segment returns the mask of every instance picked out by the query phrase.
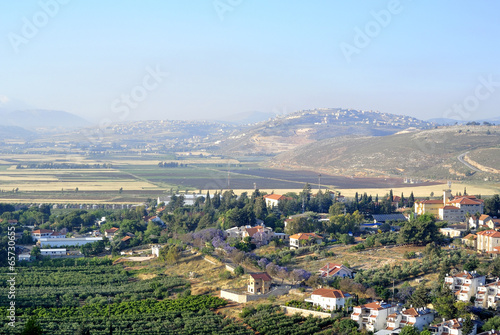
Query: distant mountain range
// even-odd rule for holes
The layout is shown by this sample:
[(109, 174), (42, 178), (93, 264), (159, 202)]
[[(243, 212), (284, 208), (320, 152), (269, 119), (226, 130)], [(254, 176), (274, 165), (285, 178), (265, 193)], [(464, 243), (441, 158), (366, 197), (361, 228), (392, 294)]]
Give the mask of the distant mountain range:
[(0, 112), (0, 125), (6, 127), (17, 127), (29, 130), (59, 130), (71, 128), (77, 128), (91, 126), (90, 122), (80, 117), (70, 113), (62, 111), (46, 110), (23, 110), (19, 111), (6, 111)]
[(488, 122), (494, 124), (500, 124), (500, 117), (496, 117), (496, 118), (485, 119), (473, 120), (460, 120), (445, 118), (435, 118), (429, 119), (426, 121), (442, 125), (446, 125), (465, 124), (471, 122), (480, 122), (478, 123)]

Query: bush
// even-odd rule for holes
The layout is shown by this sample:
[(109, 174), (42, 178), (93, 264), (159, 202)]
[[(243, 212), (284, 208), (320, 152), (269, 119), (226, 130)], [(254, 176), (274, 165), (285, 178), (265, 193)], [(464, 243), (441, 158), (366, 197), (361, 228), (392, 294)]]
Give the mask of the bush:
[(235, 275), (240, 276), (244, 274), (244, 269), (241, 265), (239, 266), (238, 266), (235, 268), (234, 273)]
[(219, 277), (222, 279), (226, 280), (231, 279), (231, 276), (232, 278), (231, 272), (226, 270), (219, 274)]

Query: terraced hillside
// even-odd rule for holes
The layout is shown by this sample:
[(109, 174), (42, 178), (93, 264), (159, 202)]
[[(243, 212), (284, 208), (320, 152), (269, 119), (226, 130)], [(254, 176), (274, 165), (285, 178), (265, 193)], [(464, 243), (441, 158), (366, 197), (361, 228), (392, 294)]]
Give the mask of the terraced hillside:
[(500, 176), (488, 172), (476, 171), (459, 159), (461, 155), (468, 152), (465, 156), (470, 155), (487, 166), (497, 165), (498, 155), (498, 148), (500, 144), (500, 126), (454, 126), (449, 127), (397, 134), (381, 137), (370, 137), (356, 138), (348, 137), (328, 139), (302, 146), (292, 151), (281, 154), (271, 161), (271, 166), (279, 168), (293, 168), (321, 170), (333, 174), (365, 176), (374, 175), (384, 175), (416, 177), (431, 179), (444, 179), (489, 178), (493, 181)]

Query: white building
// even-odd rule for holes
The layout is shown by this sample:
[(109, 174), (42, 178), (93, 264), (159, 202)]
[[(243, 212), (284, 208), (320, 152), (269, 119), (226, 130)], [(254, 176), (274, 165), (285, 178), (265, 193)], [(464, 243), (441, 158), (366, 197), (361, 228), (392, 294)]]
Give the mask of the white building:
[(280, 202), (287, 199), (291, 199), (282, 195), (276, 194), (270, 194), (268, 195), (264, 195), (263, 197), (265, 201), (267, 207), (277, 207)]
[(102, 237), (88, 237), (84, 238), (71, 238), (59, 239), (45, 238), (41, 238), (39, 241), (41, 247), (51, 247), (74, 246), (80, 246), (86, 244), (91, 243), (102, 240)]
[(320, 288), (312, 292), (310, 299), (305, 299), (306, 302), (311, 302), (315, 306), (319, 306), (323, 309), (333, 311), (342, 308), (346, 305), (347, 301), (351, 299), (351, 295), (336, 289), (332, 289)]
[(307, 245), (311, 245), (316, 243), (318, 244), (322, 242), (322, 238), (321, 236), (314, 233), (300, 233), (292, 235), (289, 238), (290, 244), (290, 248), (299, 248)]
[(38, 241), (42, 238), (66, 238), (65, 234), (59, 233), (61, 232), (56, 232), (52, 230), (42, 229), (38, 229), (31, 232), (31, 235), (34, 241)]
[(152, 245), (152, 255), (155, 257), (159, 257), (159, 254), (161, 247), (160, 245)]
[[(429, 329), (433, 335), (462, 335), (463, 319), (459, 318), (460, 319), (445, 320), (441, 323), (434, 325), (429, 326)], [(474, 322), (474, 327), (472, 331), (469, 335), (475, 335), (477, 331), (477, 326)]]
[(385, 329), (388, 316), (394, 313), (398, 310), (396, 305), (392, 305), (388, 303), (383, 302), (374, 302), (367, 304), (359, 306), (354, 307), (353, 312), (351, 315), (351, 319), (355, 321), (360, 325), (360, 329), (365, 329), (369, 331), (376, 332), (374, 331)]
[(487, 308), (491, 308), (496, 309), (500, 300), (500, 283), (497, 277), (497, 281), (489, 284), (483, 285), (478, 287), (476, 295), (476, 298), (474, 303), (476, 307)]
[(493, 230), (487, 230), (476, 233), (477, 239), (477, 251), (494, 252), (492, 253), (498, 252), (498, 248), (500, 247), (500, 232)]
[(326, 264), (326, 265), (319, 270), (319, 276), (324, 278), (325, 277), (336, 277), (336, 276), (344, 278), (346, 277), (351, 278), (353, 278), (354, 274), (354, 272), (350, 269), (341, 264), (329, 263)]
[(404, 309), (400, 312), (398, 311), (389, 315), (387, 319), (387, 330), (392, 331), (403, 328), (408, 325), (416, 328), (420, 330), (429, 325), (433, 321), (434, 317), (434, 313), (430, 310), (426, 308), (412, 308), (408, 309)]
[(66, 250), (65, 248), (61, 248), (59, 249), (40, 249), (41, 255), (42, 256), (49, 256), (53, 257), (56, 256), (65, 256), (66, 254)]
[(468, 302), (470, 298), (476, 295), (478, 287), (485, 285), (485, 276), (477, 274), (478, 273), (474, 271), (470, 272), (464, 271), (453, 276), (445, 276), (445, 284), (453, 291), (456, 296), (457, 300)]

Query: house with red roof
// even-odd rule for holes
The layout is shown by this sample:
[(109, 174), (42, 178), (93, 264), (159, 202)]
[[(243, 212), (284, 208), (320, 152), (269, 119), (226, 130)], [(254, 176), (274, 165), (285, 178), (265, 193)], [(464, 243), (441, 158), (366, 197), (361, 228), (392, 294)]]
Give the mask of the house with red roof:
[(485, 284), (486, 279), (484, 275), (479, 275), (476, 271), (469, 272), (465, 270), (461, 272), (454, 275), (447, 275), (445, 278), (445, 285), (447, 285), (455, 295), (457, 300), (468, 302), (471, 297), (475, 296), (479, 287)]
[(290, 248), (293, 249), (297, 249), (301, 247), (311, 245), (315, 243), (319, 243), (318, 244), (322, 242), (322, 236), (318, 235), (314, 233), (300, 233), (292, 235), (289, 237), (290, 243)]
[(381, 330), (386, 328), (387, 320), (388, 316), (398, 311), (397, 305), (393, 305), (388, 303), (376, 301), (371, 303), (359, 306), (354, 307), (351, 315), (351, 319), (355, 321), (360, 325), (359, 329), (365, 329), (369, 331), (375, 332), (377, 330)]
[(44, 229), (38, 229), (33, 231), (32, 230), (31, 235), (33, 240), (36, 241), (40, 240), (42, 238), (66, 238), (66, 235), (52, 230)]
[(334, 289), (321, 288), (313, 291), (310, 298), (304, 300), (307, 302), (311, 302), (315, 306), (319, 306), (325, 310), (333, 311), (344, 307), (346, 304), (352, 297), (349, 293), (346, 293), (340, 290)]
[(267, 207), (277, 207), (280, 202), (284, 200), (291, 199), (291, 198), (283, 196), (284, 195), (274, 194), (270, 194), (268, 195), (264, 195), (263, 197), (265, 201)]
[(254, 294), (264, 294), (270, 291), (271, 284), (272, 282), (272, 278), (265, 272), (261, 273), (253, 273), (249, 274), (250, 278), (249, 279), (248, 287), (247, 289), (249, 293)]
[(491, 229), (490, 230), (486, 230), (476, 233), (477, 239), (477, 250), (492, 253), (496, 253), (499, 251), (496, 248), (500, 247), (500, 232), (495, 230)]
[(402, 328), (406, 326), (412, 326), (416, 328), (421, 331), (425, 327), (429, 325), (434, 319), (435, 314), (429, 309), (425, 308), (408, 308), (410, 309), (403, 308), (401, 312), (397, 311), (389, 315), (387, 319), (387, 325), (386, 330), (391, 331), (397, 330)]
[(109, 229), (106, 229), (105, 232), (105, 236), (110, 239), (114, 238), (115, 234), (118, 232), (119, 228), (113, 227)]
[[(451, 190), (445, 190), (442, 199), (424, 200), (416, 201), (414, 211), (416, 215), (431, 214), (440, 220), (446, 221), (450, 223), (466, 222), (467, 214), (471, 215), (478, 213), (482, 214), (484, 210), (484, 200), (476, 198), (475, 196), (469, 195), (451, 197)], [(478, 219), (474, 215), (474, 225), (481, 225)]]
[(469, 234), (467, 235), (461, 239), (462, 243), (465, 244), (465, 245), (475, 249), (477, 248), (477, 235), (473, 234)]
[[(463, 320), (460, 318), (458, 319), (444, 320), (443, 322), (438, 324), (429, 326), (429, 330), (430, 330), (432, 334), (439, 335), (467, 335), (462, 333), (463, 324)], [(470, 334), (477, 334), (477, 324), (473, 322), (473, 329)]]
[(354, 272), (350, 269), (341, 264), (331, 263), (329, 262), (319, 270), (319, 276), (323, 278), (332, 277), (352, 278), (354, 276)]
[(500, 306), (500, 282), (498, 278), (495, 282), (488, 284), (479, 286), (477, 290), (476, 297), (474, 303), (475, 307), (485, 308), (491, 308), (495, 310)]

